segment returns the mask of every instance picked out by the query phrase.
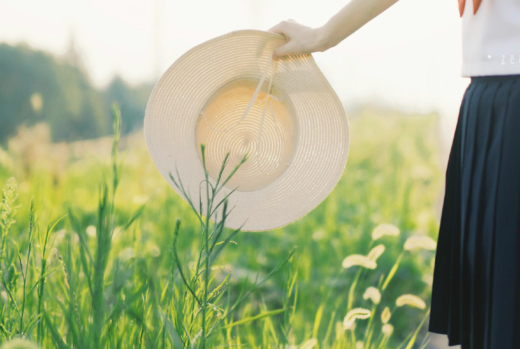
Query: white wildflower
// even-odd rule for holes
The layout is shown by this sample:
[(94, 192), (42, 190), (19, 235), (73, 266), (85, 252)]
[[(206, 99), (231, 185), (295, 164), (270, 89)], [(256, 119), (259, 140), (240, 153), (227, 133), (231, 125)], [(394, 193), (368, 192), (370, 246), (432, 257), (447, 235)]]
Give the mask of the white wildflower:
[(376, 240), (380, 238), (385, 235), (396, 236), (398, 236), (400, 232), (399, 228), (394, 225), (390, 224), (379, 224), (372, 232), (372, 240)]
[(391, 313), (389, 307), (385, 307), (381, 315), (381, 319), (384, 324), (386, 324), (389, 320), (391, 316)]
[(376, 261), (379, 257), (385, 250), (385, 246), (382, 244), (376, 246), (369, 252), (368, 257), (369, 258), (372, 260)]
[(356, 265), (359, 265), (369, 269), (375, 269), (377, 266), (376, 262), (365, 256), (356, 254), (355, 254), (348, 256), (343, 260), (342, 264), (343, 268), (349, 268)]
[(371, 299), (373, 303), (377, 304), (380, 302), (381, 296), (381, 295), (378, 289), (372, 286), (367, 288), (363, 296), (363, 297), (365, 300), (370, 298)]
[(369, 252), (367, 256), (357, 254), (353, 254), (349, 256), (344, 259), (342, 264), (343, 268), (348, 268), (352, 266), (359, 265), (369, 269), (375, 269), (377, 266), (376, 261), (379, 256), (383, 253), (385, 249), (384, 245), (380, 244), (375, 247)]
[(425, 302), (419, 297), (411, 294), (406, 294), (397, 298), (396, 303), (397, 306), (409, 305), (417, 308), (424, 309), (426, 306)]
[(371, 314), (370, 310), (363, 308), (355, 308), (350, 311), (349, 311), (344, 319), (343, 323), (343, 327), (346, 331), (347, 330), (353, 329), (356, 319), (365, 319), (369, 318)]
[(383, 325), (382, 330), (383, 334), (387, 337), (391, 336), (391, 335), (393, 332), (393, 327), (392, 325), (387, 323)]
[(420, 235), (414, 235), (416, 236), (412, 236), (407, 239), (404, 245), (404, 249), (407, 250), (411, 250), (421, 248), (429, 250), (435, 250), (436, 248), (436, 242), (431, 238), (426, 236)]

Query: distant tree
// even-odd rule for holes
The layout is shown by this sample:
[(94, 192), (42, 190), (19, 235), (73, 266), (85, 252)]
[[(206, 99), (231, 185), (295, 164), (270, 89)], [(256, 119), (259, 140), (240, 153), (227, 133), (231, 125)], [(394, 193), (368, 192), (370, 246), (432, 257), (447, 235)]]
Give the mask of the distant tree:
[(76, 67), (63, 63), (59, 63), (51, 56), (40, 51), (34, 51), (25, 45), (21, 45), (13, 47), (5, 44), (0, 44), (0, 141), (5, 142), (8, 137), (13, 134), (20, 125), (25, 124), (29, 125), (44, 121), (50, 124), (54, 140), (69, 140), (94, 137), (108, 133), (109, 127), (108, 117), (104, 113), (102, 96), (96, 90), (92, 88), (84, 74)]
[(146, 84), (141, 85), (137, 87), (131, 87), (122, 79), (117, 75), (103, 93), (105, 100), (107, 110), (113, 102), (117, 102), (121, 106), (122, 124), (122, 129), (123, 133), (128, 133), (138, 128), (142, 127), (144, 116), (145, 107), (153, 86)]
[(17, 128), (24, 124), (28, 126), (44, 121), (50, 125), (53, 141), (71, 141), (80, 139), (93, 138), (109, 134), (111, 127), (110, 106), (113, 101), (120, 103), (123, 117), (123, 132), (129, 132), (136, 128), (141, 127), (147, 100), (152, 89), (152, 85), (143, 85), (133, 88), (117, 76), (103, 92), (96, 89), (90, 83), (86, 73), (79, 64), (63, 61), (41, 51), (36, 51), (23, 44), (15, 46), (0, 43), (0, 143), (5, 144), (8, 138), (16, 133)]
[[(48, 71), (52, 63), (49, 57), (39, 52), (32, 52), (27, 48), (22, 46), (18, 47), (13, 47), (3, 44), (0, 47), (0, 140), (5, 141), (8, 136), (13, 134), (17, 127), (24, 122), (29, 122), (34, 123), (41, 115), (43, 111), (43, 96), (44, 89), (46, 96), (50, 95), (57, 87), (56, 80), (48, 78), (53, 74)], [(40, 95), (39, 108), (33, 108), (31, 101), (31, 97), (37, 100)], [(50, 104), (45, 106), (45, 110), (50, 110)]]

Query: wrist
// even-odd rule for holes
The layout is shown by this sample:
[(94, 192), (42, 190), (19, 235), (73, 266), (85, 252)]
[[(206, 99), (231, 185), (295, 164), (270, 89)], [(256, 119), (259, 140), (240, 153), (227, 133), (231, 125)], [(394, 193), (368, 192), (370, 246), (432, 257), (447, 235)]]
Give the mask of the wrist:
[(327, 29), (326, 26), (324, 26), (313, 29), (314, 33), (314, 51), (323, 52), (334, 46), (335, 46), (332, 42), (331, 38)]

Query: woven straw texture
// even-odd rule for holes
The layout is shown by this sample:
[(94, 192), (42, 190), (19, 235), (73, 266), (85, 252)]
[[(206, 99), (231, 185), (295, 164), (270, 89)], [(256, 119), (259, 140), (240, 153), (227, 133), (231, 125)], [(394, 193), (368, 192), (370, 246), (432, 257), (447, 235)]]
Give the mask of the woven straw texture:
[[(229, 33), (196, 46), (183, 55), (167, 70), (154, 87), (147, 106), (144, 125), (145, 138), (151, 157), (162, 175), (182, 198), (169, 176), (178, 172), (185, 188), (198, 208), (200, 192), (204, 211), (206, 202), (204, 186), (204, 172), (200, 152), (200, 143), (206, 143), (206, 163), (210, 177), (210, 182), (214, 185), (226, 153), (231, 152), (224, 176), (249, 152), (250, 156), (216, 197), (216, 203), (232, 190), (238, 188), (229, 196), (229, 207), (232, 211), (226, 221), (227, 228), (238, 229), (241, 225), (243, 231), (263, 231), (282, 227), (301, 218), (321, 203), (335, 187), (345, 168), (349, 147), (349, 124), (342, 104), (310, 54), (286, 57), (271, 63), (272, 51), (285, 42), (285, 37), (278, 34), (253, 30), (244, 30)], [(259, 92), (247, 115), (239, 122), (257, 87)]]

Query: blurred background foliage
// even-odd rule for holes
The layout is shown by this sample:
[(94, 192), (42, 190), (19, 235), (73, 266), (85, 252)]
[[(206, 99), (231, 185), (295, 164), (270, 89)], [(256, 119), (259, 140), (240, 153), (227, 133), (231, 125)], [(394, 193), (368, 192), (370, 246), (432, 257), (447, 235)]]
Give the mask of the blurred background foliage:
[(5, 145), (9, 137), (13, 136), (21, 125), (31, 126), (42, 121), (49, 125), (51, 140), (56, 141), (71, 141), (98, 137), (108, 135), (111, 131), (110, 106), (113, 101), (120, 103), (124, 125), (123, 134), (141, 127), (147, 100), (153, 86), (147, 83), (136, 87), (130, 86), (117, 75), (106, 88), (100, 90), (93, 87), (77, 53), (72, 45), (64, 57), (57, 58), (42, 51), (36, 51), (23, 44), (15, 46), (0, 43), (0, 143)]

